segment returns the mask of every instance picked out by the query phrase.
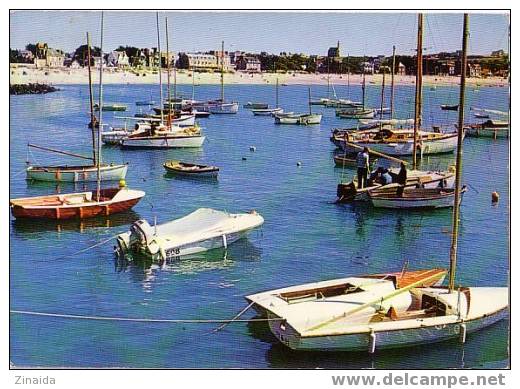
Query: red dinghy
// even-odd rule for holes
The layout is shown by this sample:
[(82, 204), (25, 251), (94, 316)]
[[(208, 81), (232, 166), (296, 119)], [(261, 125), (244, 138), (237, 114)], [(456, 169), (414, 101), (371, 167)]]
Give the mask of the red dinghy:
[(65, 194), (60, 194), (34, 197), (22, 198), (10, 200), (10, 204), (12, 215), (16, 218), (51, 219), (60, 220), (76, 218), (81, 219), (99, 216), (105, 216), (126, 211), (135, 206), (146, 193), (139, 190), (133, 190), (126, 188), (110, 188), (100, 190), (100, 196), (97, 200), (97, 191), (93, 191)]

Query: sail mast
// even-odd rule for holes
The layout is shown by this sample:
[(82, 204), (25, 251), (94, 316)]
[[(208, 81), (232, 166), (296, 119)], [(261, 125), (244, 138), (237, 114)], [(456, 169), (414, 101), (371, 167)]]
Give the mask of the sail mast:
[(395, 44), (393, 47), (392, 61), (391, 76), (391, 86), (390, 107), (390, 118), (393, 119), (394, 117), (394, 90), (395, 86), (394, 83), (395, 63)]
[(420, 130), (421, 122), (422, 89), (422, 51), (423, 29), (423, 14), (419, 12), (418, 17), (418, 24), (417, 47), (416, 81), (415, 100), (414, 132), (413, 155), (413, 169), (416, 169), (417, 165), (417, 154), (418, 132)]
[(170, 64), (169, 47), (168, 26), (168, 19), (166, 16), (165, 20), (166, 38), (167, 61), (167, 79), (168, 91), (167, 95), (168, 95), (168, 116), (167, 123), (169, 129), (171, 125), (172, 106), (171, 95), (170, 74)]
[(363, 63), (363, 71), (362, 88), (362, 105), (363, 111), (365, 108), (365, 94), (366, 82), (365, 67), (365, 63)]
[(451, 293), (455, 288), (455, 279), (457, 254), (460, 205), (461, 178), (462, 174), (462, 154), (464, 113), (465, 91), (467, 64), (467, 48), (469, 32), (469, 18), (468, 14), (464, 14), (463, 31), (461, 69), (460, 91), (459, 104), (458, 129), (458, 138), (456, 160), (455, 189), (452, 226), (450, 257), (449, 290)]
[(160, 93), (161, 123), (165, 122), (164, 121), (164, 108), (163, 97), (162, 76), (161, 56), (160, 43), (160, 35), (159, 18), (159, 14), (157, 11), (156, 15), (157, 35), (158, 50), (159, 56), (159, 79)]
[(308, 99), (309, 111), (309, 115), (312, 115), (312, 111), (311, 96), (311, 89), (309, 86), (308, 91)]
[(382, 83), (381, 90), (381, 95), (380, 112), (380, 119), (383, 119), (384, 100), (385, 84), (385, 67), (382, 67), (383, 73)]
[(279, 104), (279, 81), (277, 77), (276, 82), (276, 104), (275, 108), (278, 108)]
[(221, 62), (221, 98), (222, 104), (224, 101), (224, 41), (222, 41), (221, 50), (221, 58), (220, 56)]
[(349, 57), (349, 53), (347, 56), (347, 66), (348, 70), (347, 77), (347, 99), (350, 99), (350, 70)]
[(330, 57), (327, 57), (327, 98), (330, 99)]
[(97, 146), (98, 147), (97, 158), (97, 201), (100, 202), (101, 171), (100, 173), (101, 155), (101, 133), (103, 124), (102, 123), (103, 101), (103, 86), (102, 82), (103, 70), (103, 42), (104, 20), (104, 14), (105, 13), (101, 12), (101, 29), (100, 52), (100, 69), (99, 92), (99, 122)]
[(87, 56), (89, 83), (89, 89), (90, 111), (91, 120), (90, 122), (92, 129), (92, 159), (94, 164), (97, 164), (96, 153), (96, 136), (95, 127), (96, 129), (93, 101), (92, 75), (91, 74), (91, 60), (90, 39), (90, 35), (87, 31)]

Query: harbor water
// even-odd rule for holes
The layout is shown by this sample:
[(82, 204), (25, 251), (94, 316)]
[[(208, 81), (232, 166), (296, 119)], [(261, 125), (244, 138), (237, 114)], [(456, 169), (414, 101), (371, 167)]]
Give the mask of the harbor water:
[[(123, 150), (116, 147), (102, 147), (104, 162), (129, 162), (127, 186), (147, 192), (145, 198), (130, 212), (99, 219), (56, 223), (10, 219), (10, 309), (78, 315), (160, 319), (230, 319), (246, 306), (245, 295), (274, 288), (359, 274), (399, 271), (408, 260), (410, 269), (449, 267), (451, 210), (396, 211), (376, 210), (365, 204), (335, 205), (337, 182), (353, 177), (355, 170), (333, 167), (334, 146), (329, 140), (331, 128), (351, 126), (356, 122), (336, 118), (333, 109), (312, 106), (313, 112), (323, 112), (322, 125), (306, 126), (275, 125), (272, 117), (256, 117), (241, 106), (249, 101), (275, 103), (275, 87), (271, 85), (227, 85), (226, 99), (240, 102), (239, 114), (216, 116), (198, 120), (207, 138), (201, 149)], [(14, 366), (168, 368), (327, 368), (348, 369), (371, 368), (408, 369), (455, 368), (492, 368), (509, 366), (509, 323), (506, 319), (478, 333), (469, 334), (464, 345), (455, 340), (432, 345), (378, 352), (370, 358), (366, 353), (297, 353), (278, 343), (262, 323), (234, 323), (213, 334), (216, 324), (166, 323), (85, 320), (12, 314), (10, 318), (10, 358)], [(461, 206), (457, 284), (473, 286), (508, 286), (509, 278), (509, 139), (467, 138), (464, 142), (463, 183), (469, 186)], [(23, 95), (10, 97), (10, 198), (79, 191), (94, 185), (27, 182), (25, 176), (26, 159), (39, 164), (78, 164), (73, 158), (27, 149), (27, 142), (86, 155), (91, 154), (87, 85), (65, 85), (57, 92), (44, 95)], [(115, 260), (111, 237), (128, 230), (131, 223), (141, 218), (162, 223), (184, 216), (203, 206), (233, 212), (257, 211), (266, 219), (263, 226), (229, 248), (167, 263), (127, 262)], [(125, 123), (116, 116), (131, 116), (139, 111), (134, 102), (159, 96), (157, 85), (105, 85), (103, 102), (127, 104), (128, 112), (103, 112), (103, 119), (112, 125)], [(424, 87), (423, 123), (426, 128), (434, 124), (452, 125), (457, 121), (457, 111), (441, 111), (440, 104), (458, 104), (458, 87), (437, 86), (435, 90)], [(508, 88), (468, 86), (466, 122), (475, 121), (470, 106), (508, 111)], [(219, 180), (198, 180), (168, 176), (161, 164), (170, 159), (220, 166)], [(279, 105), (287, 111), (308, 112), (308, 86), (301, 85), (279, 86)], [(396, 111), (399, 118), (413, 117), (414, 85), (396, 86)], [(426, 169), (445, 169), (454, 164), (455, 154), (425, 157), (420, 166)], [(335, 86), (339, 97), (361, 100), (360, 86)], [(219, 86), (196, 86), (195, 99), (218, 98)], [(367, 85), (367, 106), (379, 107), (380, 86)], [(327, 86), (312, 86), (313, 98), (327, 96)], [(187, 97), (191, 97), (191, 85), (177, 87)], [(491, 204), (491, 192), (500, 193), (499, 204)], [(254, 317), (249, 311), (242, 318)]]

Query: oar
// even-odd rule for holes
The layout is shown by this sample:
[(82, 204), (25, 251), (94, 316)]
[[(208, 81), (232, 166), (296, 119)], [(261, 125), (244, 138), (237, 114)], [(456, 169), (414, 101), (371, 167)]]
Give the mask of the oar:
[(314, 331), (324, 327), (348, 316), (367, 308), (371, 306), (389, 299), (406, 292), (426, 282), (434, 279), (439, 277), (439, 275), (436, 271), (436, 273), (428, 277), (419, 280), (405, 287), (396, 290), (392, 292), (385, 296), (380, 297), (357, 307), (349, 311), (345, 312), (339, 316), (334, 317), (307, 329), (306, 331)]
[[(384, 158), (394, 161), (394, 162), (403, 163), (406, 165), (408, 164), (407, 162), (397, 158), (388, 155), (371, 149), (369, 147), (369, 154), (371, 154)], [(345, 139), (343, 139), (346, 145), (356, 149), (363, 150), (364, 148), (360, 146), (353, 143), (349, 142)]]

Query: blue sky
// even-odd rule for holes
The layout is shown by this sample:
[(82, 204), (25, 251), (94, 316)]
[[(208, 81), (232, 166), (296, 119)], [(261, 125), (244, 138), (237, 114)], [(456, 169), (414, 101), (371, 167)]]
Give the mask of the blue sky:
[[(247, 12), (161, 12), (161, 48), (165, 50), (164, 19), (168, 15), (170, 51), (204, 51), (218, 48), (222, 39), (226, 42), (226, 50), (241, 50), (253, 52), (265, 51), (275, 53), (283, 51), (325, 55), (328, 48), (340, 40), (342, 55), (369, 55), (390, 54), (394, 44), (398, 54), (411, 55), (416, 43), (417, 15), (412, 13), (389, 13)], [(93, 44), (99, 45), (100, 29), (100, 12), (78, 11), (12, 11), (10, 19), (10, 48), (23, 48), (28, 42), (45, 41), (52, 47), (71, 51), (85, 42), (86, 31), (91, 32)], [(127, 12), (105, 11), (104, 51), (112, 50), (121, 44), (142, 47), (155, 47), (157, 40), (156, 35), (155, 12)], [(506, 14), (470, 14), (470, 37), (469, 48), (470, 54), (489, 54), (492, 50), (507, 49), (509, 20)], [(455, 51), (461, 47), (462, 14), (454, 13), (448, 14), (433, 13), (425, 15), (424, 30), (424, 52)]]

